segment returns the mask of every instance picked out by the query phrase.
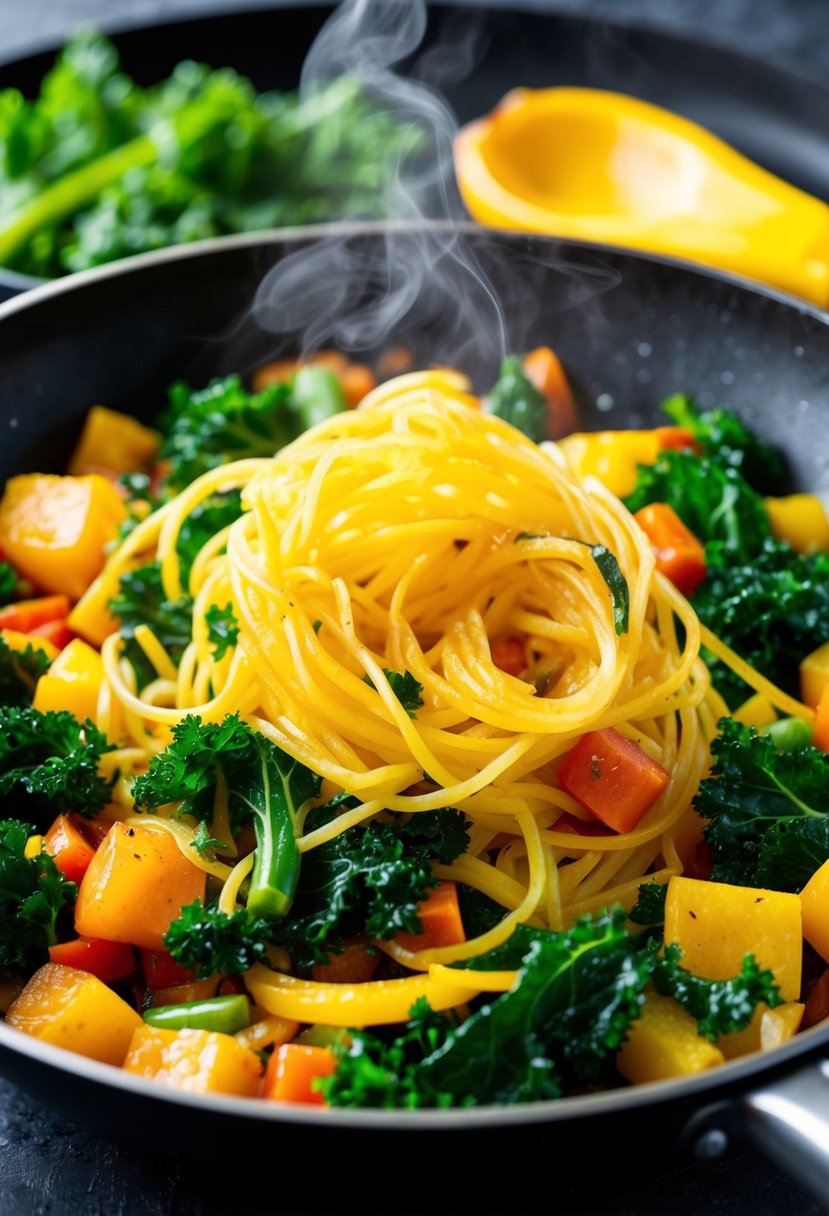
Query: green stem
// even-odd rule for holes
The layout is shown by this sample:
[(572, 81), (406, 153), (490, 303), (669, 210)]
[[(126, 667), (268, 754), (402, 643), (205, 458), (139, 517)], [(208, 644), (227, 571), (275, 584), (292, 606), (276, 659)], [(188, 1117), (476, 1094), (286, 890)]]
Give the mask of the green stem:
[(39, 230), (58, 223), (82, 207), (96, 200), (102, 190), (116, 181), (130, 168), (152, 164), (159, 158), (159, 148), (156, 138), (150, 133), (136, 138), (56, 181), (20, 208), (0, 228), (0, 265), (9, 265), (16, 254)]
[(144, 1010), (143, 1019), (148, 1025), (170, 1030), (187, 1029), (200, 1029), (232, 1034), (250, 1025), (250, 999), (242, 993), (222, 996)]

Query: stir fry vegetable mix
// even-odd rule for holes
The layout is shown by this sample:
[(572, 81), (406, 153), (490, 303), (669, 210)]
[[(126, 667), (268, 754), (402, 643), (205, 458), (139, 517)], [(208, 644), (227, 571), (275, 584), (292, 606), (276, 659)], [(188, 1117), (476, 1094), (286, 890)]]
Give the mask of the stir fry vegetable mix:
[[(198, 826), (191, 845), (207, 860), (230, 848), (253, 857), (249, 874), (231, 907), (218, 905), (212, 879), (189, 861), (169, 835), (109, 818), (112, 743), (92, 724), (103, 672), (98, 650), (73, 632), (104, 636), (119, 621), (138, 685), (155, 677), (140, 632), (148, 622), (175, 662), (189, 640), (193, 600), (166, 598), (157, 562), (130, 569), (113, 601), (73, 618), (67, 570), (91, 583), (109, 544), (209, 469), (242, 456), (269, 454), (318, 420), (355, 403), (349, 385), (371, 386), (372, 374), (328, 353), (315, 363), (264, 368), (251, 392), (234, 376), (197, 391), (176, 383), (157, 433), (100, 406), (91, 412), (66, 477), (13, 477), (0, 507), (0, 773), (0, 985), (9, 1022), (30, 1034), (169, 1084), (304, 1103), (413, 1108), (520, 1102), (693, 1072), (778, 1043), (829, 1013), (829, 626), (829, 526), (822, 508), (808, 495), (786, 495), (783, 461), (727, 410), (701, 412), (684, 396), (663, 404), (669, 423), (652, 431), (569, 435), (560, 444), (579, 473), (597, 475), (626, 502), (650, 540), (660, 569), (739, 655), (817, 712), (785, 719), (711, 655), (711, 672), (734, 715), (719, 722), (711, 770), (695, 797), (700, 829), (686, 873), (665, 884), (644, 881), (633, 908), (611, 907), (560, 932), (520, 924), (503, 946), (464, 963), (411, 974), (377, 947), (392, 941), (412, 950), (462, 941), (498, 922), (505, 910), (479, 892), (439, 878), (435, 870), (465, 853), (469, 824), (452, 806), (412, 816), (383, 813), (300, 856), (296, 816), (312, 800), (302, 831), (320, 828), (356, 802), (345, 793), (323, 803), (320, 778), (232, 713), (217, 723), (186, 716), (132, 787), (136, 809), (149, 814), (171, 804)], [(582, 737), (559, 767), (559, 783), (591, 813), (591, 824), (562, 815), (559, 830), (630, 832), (668, 776), (624, 735), (606, 729)], [(572, 425), (575, 410), (555, 355), (545, 350), (509, 359), (484, 406), (541, 441)], [(184, 576), (206, 538), (232, 523), (242, 511), (238, 494), (217, 494), (194, 511), (178, 540)], [(104, 43), (85, 42), (72, 47), (45, 97), (72, 71), (118, 76)], [(593, 552), (612, 597), (617, 633), (627, 630), (628, 587), (612, 553)], [(50, 505), (68, 514), (49, 560), (26, 540), (33, 512), (48, 516)], [(216, 603), (204, 614), (208, 635), (220, 658), (239, 630), (230, 605)], [(543, 676), (525, 672), (520, 638), (499, 641), (496, 663), (545, 691)], [(385, 672), (391, 691), (411, 718), (423, 703), (411, 672)], [(282, 973), (284, 991), (279, 1013), (258, 1006), (263, 967)], [(144, 104), (127, 90), (126, 111), (106, 112), (108, 129), (122, 134)], [(32, 108), (20, 153), (48, 138), (45, 115)], [(317, 1015), (309, 1016), (303, 984), (314, 985)], [(83, 146), (75, 161), (87, 164), (99, 147)], [(358, 1028), (347, 1020), (354, 1007), (364, 1010)]]
[(162, 83), (143, 89), (122, 70), (113, 43), (94, 33), (79, 33), (68, 42), (32, 102), (12, 88), (0, 92), (0, 265), (47, 278), (92, 267), (132, 254), (219, 235), (321, 221), (342, 216), (382, 216), (388, 168), (413, 149), (413, 133), (366, 99), (356, 81), (343, 76), (301, 100), (296, 94), (257, 93), (250, 81), (228, 68), (214, 70), (202, 64), (182, 61)]

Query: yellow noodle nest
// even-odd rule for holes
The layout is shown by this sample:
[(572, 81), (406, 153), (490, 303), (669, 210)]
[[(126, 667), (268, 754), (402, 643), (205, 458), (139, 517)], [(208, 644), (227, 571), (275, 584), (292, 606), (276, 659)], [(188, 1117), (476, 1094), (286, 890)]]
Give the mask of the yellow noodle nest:
[[(504, 940), (518, 920), (559, 928), (615, 900), (631, 905), (642, 877), (655, 862), (657, 881), (682, 869), (678, 851), (693, 822), (691, 800), (710, 760), (709, 744), (723, 707), (699, 658), (700, 628), (694, 612), (668, 582), (656, 575), (649, 543), (622, 504), (598, 484), (577, 481), (554, 446), (534, 444), (506, 423), (481, 411), (462, 377), (444, 371), (402, 376), (371, 393), (361, 407), (317, 426), (270, 460), (247, 461), (212, 471), (139, 527), (110, 561), (104, 579), (113, 582), (141, 555), (158, 554), (168, 595), (181, 591), (174, 543), (182, 522), (198, 502), (221, 489), (242, 486), (245, 514), (227, 533), (212, 539), (194, 566), (188, 590), (195, 596), (193, 640), (177, 671), (148, 629), (140, 641), (160, 677), (138, 695), (117, 633), (104, 644), (107, 719), (137, 758), (165, 745), (170, 725), (191, 711), (216, 721), (233, 710), (325, 779), (324, 791), (346, 790), (361, 801), (329, 826), (299, 840), (303, 851), (384, 809), (415, 812), (446, 806), (460, 807), (472, 822), (470, 851), (437, 873), (475, 886), (511, 911), (496, 930), (463, 946), (396, 956), (416, 967), (458, 959)], [(555, 783), (555, 763), (586, 730), (617, 727), (672, 773), (670, 785), (632, 833), (591, 838), (555, 830), (560, 814), (587, 816)], [(547, 695), (493, 665), (489, 642), (515, 633), (526, 637), (535, 659), (556, 674)], [(208, 605), (231, 602), (241, 627), (236, 650), (215, 663), (203, 619)], [(614, 554), (630, 588), (629, 628), (616, 633), (611, 592), (590, 549), (599, 544)], [(384, 671), (410, 672), (422, 686), (423, 706), (411, 717), (396, 698)], [(216, 876), (226, 878), (230, 867), (216, 861)], [(128, 804), (128, 781), (119, 793)]]

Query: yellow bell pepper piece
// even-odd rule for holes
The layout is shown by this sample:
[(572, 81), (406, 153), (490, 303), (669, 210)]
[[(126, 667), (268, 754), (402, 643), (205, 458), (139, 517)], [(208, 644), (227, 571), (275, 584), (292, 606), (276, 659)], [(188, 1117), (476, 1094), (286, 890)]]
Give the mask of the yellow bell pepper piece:
[(274, 1015), (300, 1022), (317, 1023), (349, 1028), (407, 1022), (411, 1007), (420, 997), (425, 997), (432, 1008), (437, 1011), (456, 1007), (469, 1000), (475, 991), (460, 983), (454, 986), (441, 980), (436, 981), (428, 974), (420, 974), (392, 980), (374, 980), (358, 984), (315, 982), (272, 971), (257, 963), (245, 976), (245, 984), (256, 1005)]
[(672, 998), (649, 991), (639, 1016), (633, 1023), (628, 1033), (628, 1037), (617, 1055), (617, 1067), (622, 1076), (634, 1084), (644, 1083), (697, 1073), (722, 1064), (725, 1058), (719, 1048), (700, 1035), (695, 1019)]
[(595, 476), (616, 496), (623, 497), (632, 492), (636, 483), (637, 465), (656, 463), (661, 447), (660, 433), (655, 430), (607, 431), (570, 434), (557, 442), (577, 477)]
[(803, 659), (799, 667), (799, 673), (801, 693), (801, 699), (804, 703), (812, 708), (816, 708), (826, 687), (829, 686), (829, 640)]
[(142, 1025), (141, 1018), (132, 1007), (103, 982), (87, 972), (58, 964), (48, 963), (36, 971), (11, 1006), (6, 1016), (7, 1023), (44, 1042), (61, 1046), (86, 1057), (118, 1066), (123, 1064), (134, 1031)]
[(758, 1007), (748, 1027), (742, 1031), (729, 1033), (718, 1038), (717, 1045), (727, 1060), (758, 1051), (767, 1051), (781, 1045), (795, 1034), (799, 1028), (805, 1008), (804, 1004), (797, 1002), (789, 1002), (771, 1009), (764, 1005)]
[(275, 1016), (254, 1006), (251, 1011), (251, 1025), (235, 1033), (234, 1037), (240, 1045), (252, 1051), (257, 1052), (282, 1045), (293, 1040), (300, 1030), (300, 1024), (296, 1021)]
[(772, 532), (775, 538), (786, 542), (799, 553), (804, 554), (829, 551), (829, 518), (821, 500), (814, 495), (805, 492), (782, 497), (766, 497), (765, 503)]
[(50, 640), (33, 635), (28, 635), (12, 629), (4, 628), (0, 630), (0, 635), (12, 651), (24, 653), (30, 645), (34, 649), (41, 650), (51, 663), (60, 653), (60, 649)]
[(829, 963), (829, 860), (817, 869), (800, 893), (804, 939)]
[(42, 712), (67, 710), (81, 720), (88, 718), (95, 720), (99, 691), (104, 678), (103, 662), (99, 653), (80, 638), (74, 638), (64, 647), (47, 672), (38, 680), (33, 701), (34, 708)]
[(682, 952), (681, 965), (693, 974), (711, 979), (730, 979), (739, 973), (745, 956), (753, 953), (760, 967), (772, 970), (784, 1001), (796, 1001), (800, 995), (803, 934), (800, 897), (793, 894), (675, 876), (670, 879), (665, 904), (664, 942), (677, 944)]
[(77, 600), (103, 567), (106, 547), (114, 538), (126, 512), (123, 501), (109, 480), (98, 474), (80, 477), (25, 473), (7, 481), (0, 507), (0, 548), (14, 567), (43, 591), (63, 593)]
[(733, 716), (737, 721), (746, 726), (753, 726), (759, 729), (777, 720), (778, 716), (773, 706), (766, 696), (760, 693), (756, 693), (750, 697), (735, 710)]
[(112, 584), (112, 580), (99, 575), (92, 582), (70, 612), (67, 621), (71, 629), (95, 647), (100, 647), (106, 638), (118, 630), (118, 622), (109, 609), (108, 604), (114, 597), (116, 588)]
[(798, 493), (780, 497), (768, 497), (764, 500), (772, 532), (776, 539), (786, 542), (799, 553), (805, 554), (829, 551), (829, 517), (821, 500), (813, 494)]
[(97, 405), (89, 410), (79, 439), (67, 467), (67, 472), (73, 475), (81, 475), (105, 468), (118, 474), (145, 470), (153, 460), (160, 444), (160, 435), (126, 414)]
[(141, 1024), (134, 1032), (123, 1065), (124, 1071), (164, 1085), (194, 1093), (219, 1093), (250, 1097), (257, 1096), (262, 1069), (259, 1058), (231, 1035), (196, 1029), (168, 1030)]
[(651, 103), (618, 93), (584, 88), (515, 89), (488, 115), (462, 129), (455, 140), (455, 167), (460, 190), (473, 218), (486, 225), (610, 243), (685, 258), (751, 277), (804, 297), (825, 308), (829, 298), (829, 206), (759, 167), (701, 126)]

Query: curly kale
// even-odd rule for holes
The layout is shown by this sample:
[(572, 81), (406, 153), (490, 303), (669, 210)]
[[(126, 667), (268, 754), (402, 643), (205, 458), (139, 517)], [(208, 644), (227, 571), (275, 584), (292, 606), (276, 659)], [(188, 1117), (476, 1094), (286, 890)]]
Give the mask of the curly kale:
[(31, 705), (38, 679), (44, 674), (50, 665), (50, 661), (44, 651), (30, 643), (22, 651), (14, 650), (0, 635), (0, 705), (24, 707)]
[(43, 852), (31, 858), (25, 857), (27, 839), (36, 829), (30, 824), (13, 819), (0, 820), (0, 966), (31, 971), (48, 961), (48, 948), (58, 940), (57, 926), (63, 909), (75, 899), (78, 887), (65, 879), (50, 856)]
[(329, 369), (309, 365), (299, 370), (290, 382), (276, 382), (255, 393), (247, 392), (238, 374), (214, 380), (204, 389), (194, 390), (181, 381), (169, 389), (169, 405), (159, 424), (164, 435), (159, 455), (168, 465), (167, 485), (173, 490), (180, 490), (206, 471), (226, 463), (246, 458), (271, 456), (312, 425), (345, 409), (346, 402), (339, 380)]
[[(423, 931), (417, 906), (438, 883), (432, 868), (432, 859), (448, 865), (468, 847), (468, 822), (461, 813), (449, 807), (390, 822), (376, 820), (344, 830), (340, 835), (304, 854), (302, 870), (291, 915), (278, 926), (274, 939), (289, 951), (294, 966), (302, 970), (327, 959), (333, 947), (346, 938), (364, 934), (373, 939), (388, 940), (398, 931), (417, 933)], [(312, 812), (305, 824), (307, 832), (331, 822), (334, 812), (328, 806)]]
[[(803, 657), (829, 638), (829, 554), (800, 555), (786, 543), (767, 538), (750, 560), (738, 560), (724, 547), (710, 545), (707, 551), (709, 566), (707, 577), (693, 597), (693, 605), (703, 623), (762, 674), (792, 695), (798, 695), (798, 666)], [(746, 683), (712, 656), (706, 655), (714, 682), (730, 706), (736, 707), (750, 692)]]
[(95, 817), (108, 802), (112, 783), (99, 774), (100, 757), (114, 747), (91, 722), (80, 723), (71, 712), (63, 711), (41, 713), (32, 707), (0, 706), (0, 796), (3, 800), (3, 817), (23, 817), (36, 823), (39, 830), (45, 830), (56, 815), (73, 811), (87, 817)]
[(687, 451), (664, 450), (653, 465), (639, 465), (635, 489), (623, 500), (629, 511), (635, 512), (652, 503), (659, 502), (668, 504), (697, 538), (706, 546), (713, 541), (721, 542), (721, 550), (730, 560), (747, 561), (760, 551), (767, 537), (771, 535), (767, 511), (763, 499), (732, 465), (721, 465), (706, 457), (701, 457)]
[(164, 946), (181, 966), (196, 967), (197, 978), (205, 979), (219, 973), (241, 974), (257, 963), (265, 960), (270, 928), (269, 922), (242, 909), (229, 916), (222, 912), (214, 905), (204, 906), (201, 900), (197, 900), (182, 908), (178, 917), (173, 921), (164, 937)]
[(368, 96), (356, 78), (344, 75), (301, 93), (257, 92), (252, 82), (234, 71), (183, 60), (162, 83), (143, 88), (123, 71), (113, 42), (98, 34), (80, 31), (69, 40), (32, 101), (11, 87), (0, 94), (0, 263), (45, 277), (85, 269), (133, 254), (207, 237), (328, 220), (348, 215), (381, 216), (386, 213), (390, 171), (418, 149), (424, 138)]
[(700, 447), (703, 454), (718, 464), (736, 469), (753, 489), (764, 495), (779, 494), (787, 488), (788, 476), (786, 465), (780, 452), (760, 439), (733, 411), (721, 408), (700, 411), (693, 398), (683, 394), (674, 394), (662, 402), (661, 409), (675, 424), (688, 430)]
[(174, 662), (178, 661), (192, 638), (192, 599), (186, 595), (176, 600), (168, 599), (163, 588), (160, 562), (153, 561), (125, 573), (120, 577), (118, 595), (108, 603), (110, 610), (117, 619), (125, 642), (124, 655), (135, 669), (139, 690), (156, 678), (156, 670), (135, 638), (135, 629), (142, 624), (148, 626)]
[[(384, 672), (392, 692), (411, 718), (416, 718), (416, 712), (423, 704), (422, 695), (423, 685), (415, 679), (411, 672), (407, 671), (400, 673), (384, 667)], [(372, 688), (376, 687), (370, 676), (366, 675), (363, 680)]]
[(829, 755), (810, 745), (781, 751), (770, 737), (727, 717), (719, 722), (719, 733), (712, 743), (713, 764), (710, 776), (702, 781), (693, 806), (706, 821), (705, 837), (714, 852), (713, 880), (741, 885), (799, 892), (818, 867), (829, 858)]
[(697, 1020), (700, 1034), (714, 1042), (722, 1035), (743, 1030), (748, 1026), (760, 1004), (773, 1008), (784, 1002), (771, 970), (761, 969), (752, 955), (745, 955), (740, 973), (729, 980), (712, 980), (697, 976), (681, 967), (681, 952), (675, 944), (668, 944), (653, 969), (653, 982), (658, 993), (673, 998)]

